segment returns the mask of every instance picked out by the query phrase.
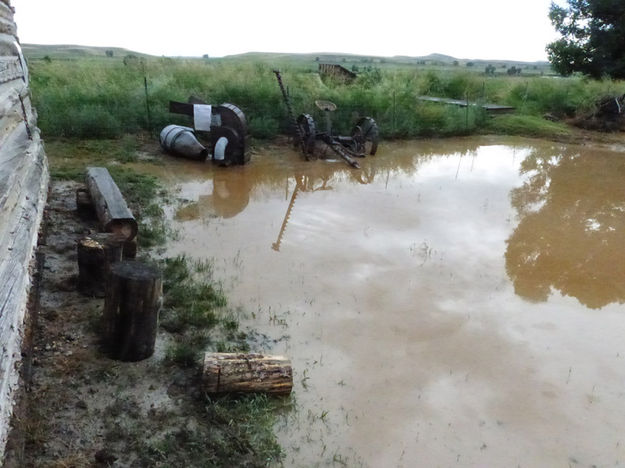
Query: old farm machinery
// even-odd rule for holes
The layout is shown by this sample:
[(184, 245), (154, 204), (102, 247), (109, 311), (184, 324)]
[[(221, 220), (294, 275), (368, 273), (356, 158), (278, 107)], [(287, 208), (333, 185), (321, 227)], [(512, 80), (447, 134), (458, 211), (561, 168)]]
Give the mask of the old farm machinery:
[(170, 125), (164, 128), (160, 135), (160, 143), (165, 151), (181, 156), (198, 160), (211, 160), (221, 166), (238, 165), (244, 164), (249, 161), (249, 154), (246, 150), (247, 122), (244, 114), (237, 106), (227, 103), (216, 106), (210, 105), (199, 99), (191, 97), (188, 103), (170, 101), (169, 108), (171, 113), (187, 115), (193, 118), (193, 128), (177, 125)]
[(315, 157), (315, 149), (317, 142), (322, 142), (332, 151), (346, 161), (353, 167), (360, 168), (359, 163), (353, 158), (361, 158), (368, 154), (372, 155), (376, 154), (379, 138), (379, 129), (374, 119), (370, 117), (362, 117), (354, 125), (349, 136), (333, 135), (330, 113), (336, 110), (336, 105), (332, 102), (320, 100), (315, 101), (316, 106), (325, 113), (325, 131), (318, 131), (312, 115), (304, 113), (295, 118), (289, 97), (283, 83), (280, 71), (274, 70), (287, 110), (290, 122), (296, 133), (297, 143), (307, 160)]

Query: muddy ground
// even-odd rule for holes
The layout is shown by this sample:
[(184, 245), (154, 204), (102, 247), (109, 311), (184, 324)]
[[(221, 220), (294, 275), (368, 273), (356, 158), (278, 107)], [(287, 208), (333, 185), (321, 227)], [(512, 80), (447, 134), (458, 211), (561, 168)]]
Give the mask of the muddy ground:
[[(263, 423), (265, 403), (254, 399), (214, 401), (210, 407), (200, 387), (199, 365), (179, 366), (166, 359), (167, 346), (175, 337), (162, 330), (158, 334), (155, 355), (141, 362), (127, 363), (110, 360), (100, 348), (99, 328), (104, 299), (83, 296), (76, 289), (77, 280), (76, 241), (96, 231), (96, 220), (82, 220), (76, 212), (75, 191), (79, 183), (52, 182), (39, 249), (41, 271), (37, 275), (38, 287), (34, 287), (31, 322), (24, 352), (23, 393), (17, 404), (4, 467), (77, 467), (221, 466), (229, 459), (239, 466), (259, 466), (258, 458), (271, 462), (279, 450), (273, 439), (263, 433), (265, 445), (249, 443), (251, 435), (238, 427), (236, 418), (240, 416), (244, 422), (249, 414)], [(273, 419), (266, 424), (270, 434)]]

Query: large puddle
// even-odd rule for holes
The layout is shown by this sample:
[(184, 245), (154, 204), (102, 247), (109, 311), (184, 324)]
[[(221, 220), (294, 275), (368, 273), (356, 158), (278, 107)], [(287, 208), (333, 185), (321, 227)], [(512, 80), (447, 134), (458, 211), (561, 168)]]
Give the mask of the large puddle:
[(287, 355), (294, 361), (296, 410), (285, 416), (277, 430), (287, 455), (285, 466), (366, 466), (377, 467), (452, 466), (614, 466), (625, 461), (625, 281), (625, 157), (613, 151), (526, 140), (472, 138), (430, 142), (384, 143), (378, 155), (362, 160), (363, 170), (357, 171), (340, 162), (303, 162), (296, 152), (269, 147), (254, 155), (249, 166), (224, 169), (167, 159), (165, 168), (170, 182), (189, 203), (171, 214), (181, 235), (168, 252), (212, 259), (233, 306), (240, 306), (246, 323), (271, 337), (270, 353)]

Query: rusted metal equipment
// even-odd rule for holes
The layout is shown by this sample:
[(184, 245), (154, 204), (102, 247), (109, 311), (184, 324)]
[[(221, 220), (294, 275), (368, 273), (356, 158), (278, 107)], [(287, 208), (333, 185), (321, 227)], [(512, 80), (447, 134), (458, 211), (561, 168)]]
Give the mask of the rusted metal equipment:
[(247, 163), (251, 157), (246, 150), (247, 123), (244, 113), (235, 105), (226, 103), (216, 106), (210, 105), (195, 97), (190, 97), (188, 103), (170, 101), (168, 110), (172, 113), (187, 115), (194, 119), (194, 128), (172, 125), (165, 127), (161, 133), (161, 145), (165, 151), (194, 159), (211, 160), (222, 166), (239, 165)]
[(314, 118), (309, 114), (301, 114), (295, 119), (289, 97), (284, 87), (280, 71), (274, 70), (279, 85), (281, 90), (291, 123), (298, 138), (299, 146), (307, 160), (312, 158), (314, 154), (316, 143), (320, 141), (356, 169), (361, 167), (354, 158), (363, 157), (368, 154), (373, 156), (376, 152), (379, 140), (379, 129), (374, 119), (370, 117), (362, 117), (355, 124), (349, 136), (333, 135), (332, 130), (330, 113), (336, 110), (336, 105), (332, 102), (319, 100), (315, 102), (316, 106), (325, 112), (326, 130), (318, 133)]
[(192, 128), (178, 125), (168, 125), (161, 131), (160, 138), (160, 143), (163, 149), (168, 152), (185, 157), (204, 160), (209, 154), (208, 149), (197, 140)]

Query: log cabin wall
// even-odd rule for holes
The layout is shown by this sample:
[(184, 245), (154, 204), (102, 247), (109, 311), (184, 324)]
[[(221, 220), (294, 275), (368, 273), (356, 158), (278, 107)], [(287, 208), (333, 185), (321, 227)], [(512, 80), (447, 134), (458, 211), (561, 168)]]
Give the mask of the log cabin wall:
[(27, 68), (20, 51), (13, 11), (9, 0), (0, 0), (0, 466), (2, 463), (17, 386), (21, 357), (21, 349), (28, 298), (33, 271), (33, 260), (48, 187), (48, 168), (43, 146), (36, 124), (36, 113), (31, 105)]

